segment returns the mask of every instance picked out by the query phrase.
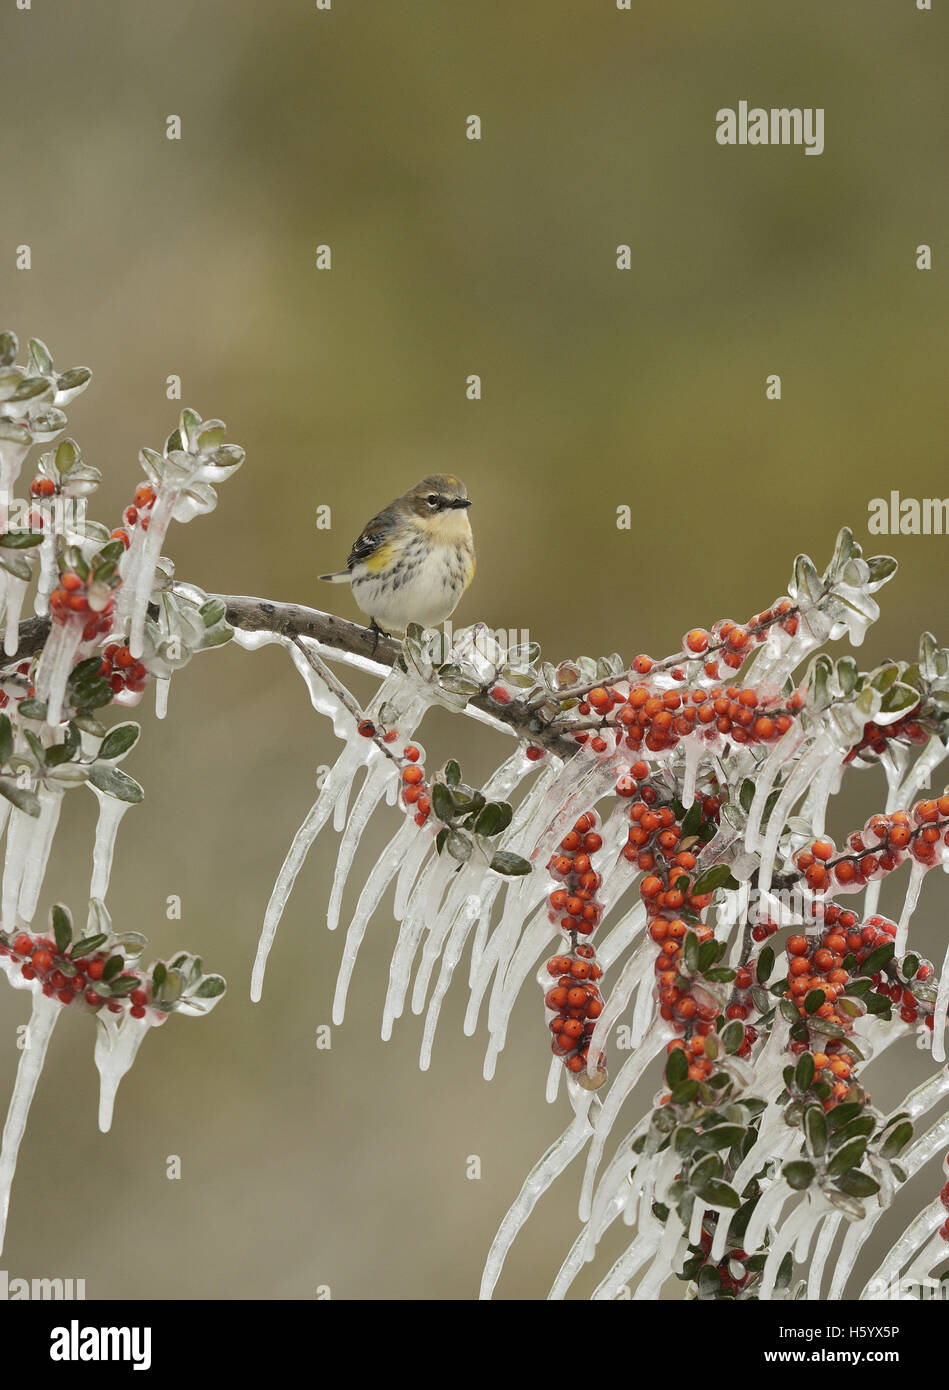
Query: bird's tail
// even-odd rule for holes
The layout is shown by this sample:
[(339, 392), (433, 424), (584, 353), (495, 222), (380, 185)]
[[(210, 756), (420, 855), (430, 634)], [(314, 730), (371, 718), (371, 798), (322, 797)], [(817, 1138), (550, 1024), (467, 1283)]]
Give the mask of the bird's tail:
[(352, 573), (347, 569), (342, 571), (325, 574), (316, 577), (320, 580), (335, 583), (351, 583), (352, 579)]

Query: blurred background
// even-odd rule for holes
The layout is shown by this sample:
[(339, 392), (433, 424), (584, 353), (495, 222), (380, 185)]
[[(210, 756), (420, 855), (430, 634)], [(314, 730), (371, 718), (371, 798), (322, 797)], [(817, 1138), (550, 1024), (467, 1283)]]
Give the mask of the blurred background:
[[(869, 499), (945, 493), (946, 151), (945, 10), (921, 14), (910, 0), (769, 5), (692, 0), (619, 12), (613, 4), (345, 0), (151, 4), (143, 0), (84, 0), (83, 5), (5, 9), (0, 28), (4, 145), (0, 232), (0, 326), (45, 340), (60, 367), (88, 364), (96, 380), (70, 410), (70, 431), (106, 477), (89, 513), (114, 525), (140, 478), (137, 448), (162, 445), (182, 404), (223, 419), (248, 456), (212, 515), (173, 531), (169, 547), (180, 576), (211, 590), (355, 609), (347, 592), (316, 585), (315, 574), (340, 565), (367, 516), (427, 471), (458, 472), (470, 489), (480, 569), (455, 621), (528, 629), (550, 657), (670, 650), (689, 626), (750, 615), (784, 591), (797, 551), (826, 564), (839, 526), (901, 561), (859, 660), (912, 655), (924, 627), (946, 640), (947, 537), (868, 537)], [(284, 654), (231, 647), (199, 657), (173, 684), (168, 722), (141, 706), (145, 737), (126, 765), (147, 793), (122, 826), (109, 904), (118, 926), (146, 931), (155, 955), (188, 946), (228, 977), (230, 992), (209, 1020), (174, 1019), (150, 1037), (120, 1091), (112, 1134), (97, 1133), (92, 1023), (75, 1015), (60, 1020), (22, 1149), (2, 1263), (11, 1276), (85, 1277), (88, 1298), (315, 1298), (472, 1299), (494, 1230), (530, 1166), (566, 1122), (566, 1103), (544, 1105), (548, 1053), (540, 1000), (525, 991), (494, 1083), (480, 1079), (484, 1036), (462, 1037), (463, 980), (451, 990), (430, 1074), (417, 1071), (420, 1021), (409, 1015), (384, 1046), (378, 1028), (395, 928), (385, 911), (372, 924), (331, 1051), (316, 1050), (316, 1027), (328, 1023), (341, 942), (323, 924), (336, 837), (321, 838), (298, 881), (271, 958), (263, 1002), (249, 1003), (249, 973), (269, 889), (314, 792), (314, 769), (339, 751)], [(540, 1205), (505, 1266), (499, 1297), (542, 1298), (577, 1231), (573, 1173)], [(716, 145), (715, 111), (749, 104), (825, 108), (825, 153)], [(44, 896), (81, 909), (88, 889), (94, 798), (68, 800)], [(467, 773), (483, 777), (510, 746), (469, 721), (433, 716), (422, 732), (431, 759), (459, 756)], [(12, 1085), (26, 995), (0, 990), (0, 1104)], [(882, 803), (882, 779), (867, 771), (853, 776), (830, 830), (851, 829)], [(889, 1105), (926, 1066), (908, 1043), (873, 1074), (874, 1098)], [(916, 940), (941, 962), (947, 892), (932, 877)], [(931, 1167), (875, 1236), (876, 1255), (943, 1180)], [(392, 829), (392, 812), (367, 834), (358, 881)], [(781, 374), (783, 400), (765, 400), (767, 374)], [(918, 244), (933, 245), (933, 270), (915, 269)], [(181, 895), (182, 921), (165, 920), (167, 895)], [(483, 399), (466, 400), (468, 374), (482, 376)], [(464, 138), (469, 114), (482, 118), (481, 142)], [(616, 270), (617, 245), (631, 246), (632, 270)], [(170, 374), (184, 383), (181, 403), (165, 398)], [(332, 270), (316, 270), (318, 245), (331, 246)], [(316, 529), (316, 507), (329, 505), (333, 529)], [(16, 246), (26, 243), (33, 268), (15, 269)], [(181, 117), (181, 140), (166, 140), (167, 116)], [(633, 508), (632, 530), (615, 527), (620, 505)], [(181, 1157), (182, 1179), (166, 1179), (167, 1156)], [(482, 1179), (466, 1178), (468, 1156), (481, 1157)]]

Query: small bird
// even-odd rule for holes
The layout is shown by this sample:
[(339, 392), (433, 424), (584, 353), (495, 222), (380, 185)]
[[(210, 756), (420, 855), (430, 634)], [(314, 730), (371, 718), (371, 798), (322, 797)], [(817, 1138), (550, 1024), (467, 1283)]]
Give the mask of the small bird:
[(370, 519), (353, 545), (344, 570), (318, 576), (323, 581), (351, 584), (356, 604), (369, 616), (372, 629), (378, 633), (404, 632), (410, 622), (431, 628), (440, 625), (454, 610), (475, 573), (474, 543), (466, 509), (471, 505), (464, 483), (452, 476), (438, 474), (427, 476)]

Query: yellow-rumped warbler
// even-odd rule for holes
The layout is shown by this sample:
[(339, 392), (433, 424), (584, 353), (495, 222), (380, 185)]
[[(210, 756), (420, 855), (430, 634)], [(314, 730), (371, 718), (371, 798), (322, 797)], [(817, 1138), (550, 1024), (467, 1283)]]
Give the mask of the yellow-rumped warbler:
[(439, 625), (452, 613), (476, 571), (473, 540), (467, 513), (470, 503), (465, 485), (455, 477), (438, 474), (426, 477), (369, 520), (351, 550), (345, 570), (318, 576), (325, 581), (351, 584), (354, 598), (375, 629), (403, 632), (411, 621), (430, 628)]

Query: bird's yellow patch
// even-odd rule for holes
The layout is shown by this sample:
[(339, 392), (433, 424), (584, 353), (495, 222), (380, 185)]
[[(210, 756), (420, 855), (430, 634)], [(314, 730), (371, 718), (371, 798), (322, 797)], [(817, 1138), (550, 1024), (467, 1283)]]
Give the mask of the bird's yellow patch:
[(364, 560), (365, 568), (371, 573), (379, 573), (387, 568), (392, 558), (394, 547), (391, 542), (380, 546)]

